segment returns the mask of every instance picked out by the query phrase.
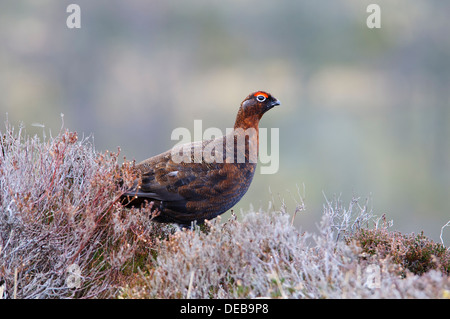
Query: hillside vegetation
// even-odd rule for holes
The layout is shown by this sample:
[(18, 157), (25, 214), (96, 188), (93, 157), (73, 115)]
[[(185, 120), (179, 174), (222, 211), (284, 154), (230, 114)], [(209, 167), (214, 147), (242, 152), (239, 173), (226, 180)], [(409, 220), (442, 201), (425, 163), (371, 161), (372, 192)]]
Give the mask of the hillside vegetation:
[(422, 234), (401, 234), (391, 230), (385, 216), (377, 217), (356, 198), (345, 206), (337, 199), (325, 203), (317, 234), (301, 232), (292, 225), (293, 218), (302, 218), (298, 213), (302, 206), (289, 213), (285, 208), (246, 212), (222, 221), (218, 218), (192, 230), (179, 230), (175, 226), (152, 223), (150, 210), (124, 209), (117, 201), (122, 191), (117, 184), (119, 177), (125, 181), (124, 187), (133, 180), (132, 161), (119, 166), (119, 153), (97, 152), (88, 138), (79, 138), (76, 133), (62, 129), (56, 136), (40, 138), (27, 136), (22, 127), (16, 128), (6, 123), (0, 135), (0, 298), (305, 298), (450, 298), (450, 252), (442, 244), (431, 241)]

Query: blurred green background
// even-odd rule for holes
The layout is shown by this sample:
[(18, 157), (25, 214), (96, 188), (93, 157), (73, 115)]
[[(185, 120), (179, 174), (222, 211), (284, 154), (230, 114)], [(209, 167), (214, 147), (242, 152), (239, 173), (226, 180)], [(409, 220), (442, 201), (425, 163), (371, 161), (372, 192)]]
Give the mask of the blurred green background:
[[(384, 214), (394, 221), (394, 228), (406, 232), (421, 232), (439, 241), (440, 228), (450, 219), (450, 18), (450, 1), (389, 0), (332, 0), (277, 1), (247, 0), (216, 1), (184, 0), (168, 1), (62, 0), (8, 0), (0, 2), (0, 120), (5, 121), (7, 112), (11, 124), (24, 123), (28, 133), (42, 135), (42, 128), (32, 125), (39, 122), (56, 134), (61, 126), (60, 113), (64, 113), (64, 126), (83, 135), (93, 135), (96, 149), (116, 151), (119, 145), (123, 156), (139, 161), (168, 149), (176, 143), (169, 138), (175, 127), (193, 128), (193, 119), (203, 119), (203, 127), (232, 128), (239, 103), (252, 91), (268, 90), (283, 103), (265, 115), (260, 126), (280, 129), (280, 169), (275, 175), (256, 175), (248, 193), (234, 209), (266, 209), (273, 196), (277, 208), (284, 197), (289, 211), (293, 213), (298, 184), (302, 194), (304, 184), (306, 211), (297, 216), (296, 223), (306, 230), (314, 230), (320, 219), (325, 194), (330, 200), (335, 193), (347, 204), (353, 196), (369, 198), (375, 214)], [(375, 2), (381, 6), (381, 30), (366, 27), (367, 5)], [(68, 29), (66, 8), (71, 2), (81, 6), (81, 29)], [(446, 244), (450, 245), (450, 229), (444, 232)]]

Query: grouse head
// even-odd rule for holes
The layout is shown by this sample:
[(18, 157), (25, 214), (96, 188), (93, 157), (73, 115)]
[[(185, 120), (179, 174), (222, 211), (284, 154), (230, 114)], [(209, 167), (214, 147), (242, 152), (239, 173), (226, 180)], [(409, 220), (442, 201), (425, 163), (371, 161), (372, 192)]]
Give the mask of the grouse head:
[(240, 108), (238, 112), (235, 124), (235, 128), (241, 128), (246, 129), (251, 127), (258, 128), (259, 121), (265, 112), (266, 112), (275, 106), (280, 105), (280, 101), (267, 92), (262, 91), (258, 91), (248, 95), (246, 99), (241, 103)]

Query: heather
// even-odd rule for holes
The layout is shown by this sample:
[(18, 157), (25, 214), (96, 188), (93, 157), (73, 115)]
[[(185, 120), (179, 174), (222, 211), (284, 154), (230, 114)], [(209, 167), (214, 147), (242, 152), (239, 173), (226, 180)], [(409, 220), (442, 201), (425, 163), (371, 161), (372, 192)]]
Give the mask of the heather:
[(28, 136), (23, 127), (5, 123), (0, 134), (0, 298), (327, 298), (450, 298), (450, 251), (440, 243), (434, 242), (422, 234), (402, 234), (393, 230), (387, 216), (379, 216), (361, 199), (355, 198), (349, 203), (342, 203), (338, 198), (326, 199), (316, 232), (304, 232), (293, 225), (307, 211), (299, 194), (297, 207), (292, 211), (271, 205), (265, 210), (240, 211), (237, 204), (231, 218), (218, 218), (203, 225), (188, 229), (152, 222), (151, 207), (142, 210), (123, 208), (118, 201), (125, 188), (130, 185), (135, 177), (132, 168), (134, 164), (121, 157), (120, 151), (102, 152), (96, 150), (90, 138), (80, 136), (63, 128), (54, 136)]

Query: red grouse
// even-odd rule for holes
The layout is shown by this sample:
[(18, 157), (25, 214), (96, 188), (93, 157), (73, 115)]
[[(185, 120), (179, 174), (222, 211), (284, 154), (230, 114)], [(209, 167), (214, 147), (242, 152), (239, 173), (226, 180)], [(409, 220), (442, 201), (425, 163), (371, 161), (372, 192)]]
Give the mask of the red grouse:
[(160, 211), (154, 219), (156, 222), (175, 223), (185, 227), (190, 225), (194, 221), (200, 224), (207, 220), (212, 219), (230, 209), (241, 199), (248, 189), (254, 176), (257, 160), (259, 144), (258, 124), (263, 114), (275, 106), (280, 105), (279, 101), (268, 93), (259, 91), (249, 95), (240, 105), (233, 130), (226, 135), (215, 139), (190, 143), (177, 146), (170, 150), (143, 161), (135, 166), (139, 177), (132, 188), (125, 191), (121, 198), (123, 205), (138, 207), (147, 202), (151, 203)]

